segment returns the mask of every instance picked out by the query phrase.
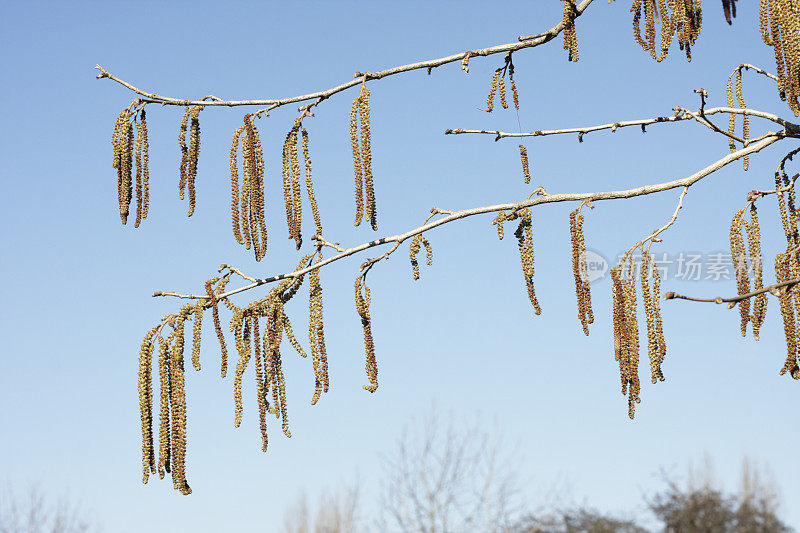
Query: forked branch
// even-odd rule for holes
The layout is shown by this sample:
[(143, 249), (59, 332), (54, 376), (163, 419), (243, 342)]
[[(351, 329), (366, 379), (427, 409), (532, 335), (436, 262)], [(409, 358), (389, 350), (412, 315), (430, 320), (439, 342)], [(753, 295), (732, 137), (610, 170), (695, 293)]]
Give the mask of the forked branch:
[[(547, 194), (524, 200), (451, 212), (437, 209), (437, 213), (443, 216), (403, 233), (374, 240), (344, 249), (338, 243), (333, 246), (339, 253), (295, 271), (258, 279), (248, 284), (218, 295), (220, 300), (262, 285), (292, 278), (296, 279), (312, 271), (344, 258), (374, 247), (391, 243), (396, 246), (408, 239), (442, 225), (471, 216), (502, 211), (516, 211), (542, 204), (561, 202), (573, 202), (613, 200), (647, 195), (682, 187), (686, 188), (734, 161), (753, 153), (755, 153), (788, 136), (785, 132), (769, 132), (762, 140), (727, 155), (689, 176), (679, 179), (625, 190), (598, 192)], [(172, 292), (157, 291), (153, 296), (170, 296), (188, 299), (206, 299), (206, 295), (183, 294)], [(331, 246), (328, 242), (315, 236), (320, 245)]]

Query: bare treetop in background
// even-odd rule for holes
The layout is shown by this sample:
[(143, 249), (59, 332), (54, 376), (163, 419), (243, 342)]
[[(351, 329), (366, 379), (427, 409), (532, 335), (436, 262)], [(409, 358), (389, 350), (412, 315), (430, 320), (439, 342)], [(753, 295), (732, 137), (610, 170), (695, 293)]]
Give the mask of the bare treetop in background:
[[(355, 226), (366, 220), (374, 232), (378, 229), (377, 201), (373, 185), (370, 125), (370, 82), (418, 69), (432, 70), (454, 62), (468, 73), (470, 59), (503, 54), (503, 60), (492, 76), (486, 111), (492, 112), (499, 95), (500, 107), (509, 108), (506, 77), (515, 109), (521, 106), (514, 77), (513, 53), (545, 44), (562, 34), (569, 61), (578, 61), (576, 21), (594, 1), (563, 0), (563, 19), (547, 31), (504, 44), (372, 72), (357, 72), (352, 80), (318, 92), (281, 99), (223, 100), (211, 94), (196, 100), (164, 96), (135, 87), (98, 65), (99, 76), (120, 83), (138, 96), (118, 116), (112, 136), (113, 167), (117, 169), (120, 217), (126, 224), (135, 195), (135, 227), (148, 216), (149, 178), (146, 105), (157, 104), (185, 107), (179, 133), (181, 156), (179, 190), (181, 200), (188, 196), (188, 216), (195, 212), (195, 186), (200, 148), (200, 112), (207, 108), (253, 106), (233, 135), (230, 152), (232, 229), (235, 240), (262, 260), (267, 250), (267, 229), (264, 205), (264, 158), (256, 122), (278, 107), (302, 102), (285, 138), (282, 153), (282, 174), (288, 236), (303, 250), (302, 224), (303, 188), (314, 219), (315, 231), (292, 272), (255, 277), (225, 263), (197, 295), (158, 291), (154, 295), (190, 300), (175, 313), (164, 316), (146, 335), (140, 349), (139, 389), (143, 440), (143, 479), (146, 484), (151, 473), (172, 474), (174, 487), (185, 494), (192, 492), (185, 478), (186, 434), (186, 401), (184, 383), (185, 322), (193, 321), (192, 365), (199, 371), (200, 331), (204, 311), (210, 308), (221, 349), (221, 376), (227, 374), (227, 347), (220, 319), (220, 302), (231, 312), (230, 328), (239, 357), (234, 376), (235, 426), (240, 425), (242, 412), (241, 383), (248, 364), (254, 358), (263, 451), (267, 448), (266, 418), (269, 413), (281, 419), (283, 432), (290, 437), (280, 348), (284, 335), (303, 358), (308, 356), (295, 335), (285, 307), (309, 277), (309, 346), (315, 377), (312, 405), (329, 389), (328, 366), (325, 346), (320, 268), (375, 247), (386, 247), (381, 254), (364, 260), (354, 284), (356, 310), (363, 326), (369, 392), (378, 388), (374, 341), (371, 330), (369, 271), (409, 240), (413, 278), (419, 278), (418, 254), (424, 246), (427, 265), (432, 263), (432, 247), (426, 235), (436, 227), (475, 215), (495, 213), (494, 224), (502, 240), (505, 222), (514, 221), (526, 291), (537, 315), (542, 311), (534, 290), (533, 207), (554, 201), (578, 204), (569, 217), (576, 296), (582, 329), (588, 335), (593, 316), (585, 253), (583, 208), (603, 200), (622, 199), (681, 189), (674, 213), (663, 226), (632, 244), (611, 272), (615, 357), (619, 364), (622, 394), (627, 395), (630, 418), (640, 400), (639, 361), (640, 344), (637, 317), (637, 272), (645, 314), (651, 381), (665, 380), (661, 367), (666, 351), (660, 310), (661, 279), (648, 250), (676, 221), (689, 187), (738, 159), (747, 171), (749, 156), (778, 141), (800, 137), (800, 126), (774, 114), (746, 107), (742, 87), (743, 72), (752, 71), (775, 81), (779, 95), (797, 117), (800, 91), (800, 10), (797, 0), (760, 0), (760, 31), (765, 44), (774, 48), (777, 76), (746, 63), (736, 67), (727, 82), (727, 106), (706, 108), (707, 91), (697, 88), (699, 104), (696, 110), (675, 107), (672, 115), (556, 130), (515, 133), (451, 128), (446, 134), (488, 134), (497, 139), (576, 134), (579, 141), (592, 132), (693, 121), (728, 140), (730, 153), (682, 178), (618, 191), (549, 192), (537, 186), (527, 198), (455, 211), (434, 206), (422, 224), (402, 233), (346, 247), (325, 235), (313, 185), (308, 131), (304, 122), (326, 100), (348, 89), (359, 87), (350, 112), (350, 129), (355, 187)], [(800, 329), (800, 242), (794, 184), (799, 174), (789, 175), (785, 166), (800, 149), (794, 147), (778, 162), (773, 190), (751, 191), (733, 217), (730, 240), (737, 278), (737, 297), (704, 299), (667, 292), (663, 298), (723, 302), (740, 307), (742, 335), (750, 322), (756, 339), (765, 315), (768, 292), (778, 298), (787, 341), (787, 359), (780, 373), (800, 379), (797, 354)], [(633, 0), (634, 40), (661, 62), (675, 37), (688, 60), (702, 26), (701, 0)], [(775, 195), (788, 247), (775, 260), (776, 283), (764, 286), (756, 202)], [(156, 457), (153, 432), (152, 358), (158, 344), (160, 448)], [(240, 307), (230, 297), (266, 284), (273, 284), (267, 296)], [(518, 145), (525, 184), (531, 180), (526, 147)], [(729, 24), (736, 15), (736, 0), (723, 0), (723, 13)], [(751, 135), (750, 118), (763, 120), (764, 130)], [(728, 115), (727, 129), (715, 124), (716, 115)], [(642, 252), (642, 268), (637, 268), (634, 252)], [(234, 278), (243, 282), (235, 288), (227, 287)], [(305, 185), (301, 185), (301, 153)], [(325, 248), (334, 250), (324, 258)]]

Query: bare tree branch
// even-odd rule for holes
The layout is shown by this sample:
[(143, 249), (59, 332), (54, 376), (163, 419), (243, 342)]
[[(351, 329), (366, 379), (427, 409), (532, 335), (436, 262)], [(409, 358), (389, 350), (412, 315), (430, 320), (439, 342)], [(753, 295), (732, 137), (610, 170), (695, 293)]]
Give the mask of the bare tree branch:
[[(207, 107), (222, 106), (226, 107), (245, 106), (268, 106), (268, 110), (289, 104), (311, 100), (318, 100), (311, 105), (315, 105), (335, 94), (357, 85), (366, 80), (374, 80), (418, 69), (427, 69), (429, 73), (432, 69), (446, 64), (464, 60), (465, 58), (513, 52), (521, 49), (539, 46), (552, 40), (562, 31), (565, 25), (563, 20), (555, 26), (543, 33), (534, 36), (523, 38), (518, 42), (504, 44), (453, 54), (445, 57), (412, 63), (375, 72), (356, 72), (352, 80), (322, 91), (278, 99), (226, 100), (217, 99), (209, 100), (194, 100), (170, 97), (143, 90), (114, 75), (98, 64), (95, 69), (99, 71), (98, 79), (107, 78), (116, 82), (142, 97), (142, 103), (156, 103), (164, 105), (189, 106), (203, 105)], [(576, 16), (580, 16), (594, 0), (584, 0), (575, 8)]]
[[(761, 141), (731, 153), (687, 177), (657, 184), (647, 185), (625, 190), (600, 192), (548, 194), (520, 201), (456, 211), (403, 233), (370, 241), (353, 247), (343, 249), (337, 254), (299, 270), (259, 279), (247, 285), (225, 292), (216, 298), (220, 300), (262, 285), (290, 278), (297, 278), (311, 271), (360, 252), (384, 244), (393, 243), (395, 248), (404, 241), (414, 236), (442, 225), (471, 216), (502, 211), (513, 211), (542, 204), (561, 202), (613, 200), (647, 195), (682, 187), (688, 187), (732, 162), (750, 154), (755, 153), (788, 136), (785, 132), (770, 132)], [(208, 295), (181, 294), (174, 292), (157, 291), (152, 296), (170, 296), (187, 299), (206, 299)], [(441, 214), (450, 213), (439, 210)]]
[[(651, 118), (617, 122), (593, 126), (568, 128), (553, 130), (536, 130), (532, 132), (522, 132), (518, 133), (493, 130), (482, 130), (458, 128), (445, 130), (444, 134), (482, 134), (495, 135), (495, 141), (505, 138), (522, 137), (533, 137), (566, 134), (579, 134), (579, 141), (585, 133), (611, 129), (613, 133), (619, 128), (634, 126), (639, 126), (643, 127), (652, 124), (702, 119), (700, 113), (695, 113), (679, 107), (675, 107), (676, 114), (672, 116), (664, 116)], [(800, 125), (794, 124), (770, 113), (748, 108), (743, 109), (724, 107), (716, 107), (704, 111), (705, 116), (721, 113), (729, 113), (754, 116), (775, 122), (785, 128), (787, 135), (797, 135), (800, 131)], [(709, 126), (712, 130), (716, 131), (713, 127)], [(737, 138), (740, 143), (744, 141)]]
[[(677, 299), (681, 299), (698, 302), (711, 302), (719, 304), (725, 303), (729, 303), (728, 308), (732, 308), (740, 301), (768, 292), (778, 297), (780, 297), (793, 286), (800, 283), (800, 278), (790, 280), (765, 287), (751, 292), (733, 297), (725, 298), (721, 297), (709, 298), (702, 298), (687, 296), (671, 292), (664, 293), (664, 300)], [(784, 288), (787, 288), (783, 291), (780, 291)]]

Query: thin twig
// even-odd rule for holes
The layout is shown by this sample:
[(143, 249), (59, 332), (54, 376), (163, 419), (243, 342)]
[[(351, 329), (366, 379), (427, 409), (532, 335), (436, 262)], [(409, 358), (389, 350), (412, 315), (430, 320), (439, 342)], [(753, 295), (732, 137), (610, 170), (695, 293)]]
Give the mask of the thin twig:
[[(592, 132), (611, 129), (612, 132), (619, 128), (634, 126), (645, 126), (665, 122), (675, 122), (693, 119), (697, 119), (700, 115), (676, 106), (676, 116), (664, 116), (652, 118), (617, 122), (600, 125), (552, 130), (536, 130), (532, 132), (524, 132), (518, 133), (493, 130), (480, 130), (459, 128), (446, 130), (444, 134), (487, 134), (496, 136), (495, 141), (508, 137), (531, 137), (577, 133), (581, 135)], [(705, 116), (720, 113), (730, 113), (754, 116), (772, 121), (786, 128), (787, 135), (793, 135), (800, 131), (800, 126), (789, 122), (773, 114), (749, 108), (743, 109), (723, 107), (716, 107), (704, 111)]]
[(800, 283), (800, 278), (796, 278), (791, 280), (786, 281), (772, 285), (744, 294), (728, 298), (719, 297), (713, 298), (702, 298), (687, 296), (671, 292), (665, 293), (664, 300), (677, 299), (681, 299), (698, 302), (705, 302), (721, 304), (724, 303), (729, 303), (729, 309), (734, 307), (737, 302), (768, 292), (780, 298), (787, 291), (780, 291), (779, 289), (791, 287)]
[[(464, 218), (476, 215), (497, 212), (502, 210), (511, 211), (548, 203), (582, 201), (596, 201), (628, 198), (652, 194), (681, 187), (688, 187), (725, 166), (745, 156), (759, 151), (788, 136), (783, 132), (773, 132), (770, 136), (759, 142), (729, 154), (689, 176), (681, 179), (619, 191), (552, 194), (543, 195), (521, 201), (474, 208), (457, 211), (404, 233), (367, 242), (350, 248), (346, 248), (335, 255), (296, 271), (258, 279), (252, 283), (226, 292), (218, 296), (220, 300), (262, 285), (290, 278), (296, 278), (318, 268), (376, 246), (391, 243), (396, 244), (389, 254), (401, 243), (407, 239), (442, 225)], [(207, 294), (202, 296), (159, 291), (153, 296), (170, 296), (189, 299), (207, 298)]]

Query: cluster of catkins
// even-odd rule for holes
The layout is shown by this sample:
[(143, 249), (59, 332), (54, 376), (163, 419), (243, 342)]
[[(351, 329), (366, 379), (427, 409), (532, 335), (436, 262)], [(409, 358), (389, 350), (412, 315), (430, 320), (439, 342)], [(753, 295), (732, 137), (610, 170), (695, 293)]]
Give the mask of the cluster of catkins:
[[(734, 88), (733, 77), (736, 76), (735, 89), (736, 101), (739, 107), (745, 110), (746, 106), (743, 96), (742, 87), (742, 72), (743, 66), (739, 66), (728, 78), (726, 89), (727, 101), (728, 108), (735, 108), (734, 99)], [(728, 141), (731, 154), (736, 150), (735, 139), (733, 138), (735, 131), (736, 114), (730, 113), (728, 130), (729, 136)], [(742, 139), (746, 144), (749, 140), (749, 116), (743, 115)], [(743, 168), (746, 172), (749, 167), (749, 156), (747, 154), (742, 158), (743, 162)]]
[[(375, 195), (373, 185), (371, 143), (370, 116), (369, 102), (370, 92), (365, 83), (361, 85), (360, 95), (353, 100), (350, 115), (350, 132), (352, 152), (354, 164), (356, 213), (355, 226), (359, 226), (363, 218), (369, 220), (372, 229), (377, 231), (377, 215), (375, 203)], [(359, 118), (360, 120), (360, 141), (358, 133)]]
[[(196, 371), (201, 369), (199, 358), (203, 311), (211, 308), (214, 326), (221, 350), (221, 376), (227, 376), (227, 349), (221, 325), (218, 303), (222, 302), (232, 314), (230, 325), (239, 357), (234, 378), (235, 427), (240, 426), (243, 416), (242, 381), (250, 360), (254, 360), (257, 395), (263, 450), (267, 449), (266, 419), (269, 413), (281, 419), (283, 433), (290, 437), (285, 386), (280, 346), (284, 337), (302, 357), (308, 357), (296, 338), (285, 310), (285, 304), (298, 293), (306, 274), (290, 275), (272, 288), (266, 297), (241, 308), (233, 304), (224, 293), (232, 272), (208, 280), (205, 285), (207, 296), (182, 307), (178, 313), (166, 317), (144, 337), (139, 356), (139, 390), (142, 432), (143, 481), (147, 483), (150, 473), (158, 473), (162, 477), (171, 472), (175, 488), (186, 494), (191, 492), (185, 476), (186, 443), (187, 439), (184, 367), (184, 325), (187, 320), (194, 320), (192, 362)], [(309, 337), (315, 381), (312, 404), (329, 388), (328, 368), (323, 326), (322, 293), (318, 268), (310, 271), (309, 312)], [(158, 360), (160, 410), (159, 415), (159, 453), (157, 461), (154, 452), (152, 361), (156, 342), (160, 348)], [(322, 260), (321, 251), (302, 257), (294, 272), (316, 265)], [(375, 368), (374, 349), (367, 367)], [(377, 369), (370, 381), (377, 385)], [(163, 335), (166, 328), (173, 329), (167, 336)], [(259, 321), (263, 319), (266, 323), (262, 330)]]
[(780, 94), (781, 98), (786, 101), (796, 117), (800, 111), (800, 107), (797, 100), (800, 95), (800, 3), (796, 0), (760, 0), (760, 31), (765, 45), (773, 47), (775, 55)]
[[(632, 420), (635, 415), (635, 405), (640, 402), (640, 383), (638, 372), (640, 344), (637, 315), (636, 274), (636, 265), (631, 253), (616, 267), (611, 269), (612, 287), (612, 307), (615, 359), (619, 362), (622, 394), (628, 396), (628, 414)], [(639, 271), (646, 322), (648, 342), (648, 353), (652, 382), (663, 381), (664, 377), (661, 367), (666, 355), (666, 345), (664, 339), (660, 309), (660, 273), (649, 253), (644, 253)], [(652, 288), (648, 280), (652, 269), (653, 275)]]
[[(775, 173), (775, 180), (780, 216), (787, 243), (786, 251), (777, 255), (775, 262), (775, 267), (777, 282), (781, 283), (800, 278), (800, 236), (798, 232), (798, 214), (794, 181), (798, 178), (797, 174), (790, 177), (787, 173), (785, 167), (786, 162), (799, 152), (800, 148), (792, 151), (783, 158)], [(780, 305), (787, 345), (787, 357), (784, 365), (780, 372), (781, 375), (787, 373), (795, 379), (800, 379), (800, 361), (798, 357), (798, 348), (800, 344), (800, 290), (796, 284), (784, 288), (779, 294)]]
[(143, 106), (137, 113), (127, 108), (120, 113), (115, 123), (112, 135), (113, 158), (112, 167), (117, 169), (118, 183), (118, 196), (119, 210), (122, 223), (126, 225), (134, 192), (133, 185), (133, 169), (135, 163), (135, 190), (137, 203), (134, 227), (138, 227), (143, 219), (147, 217), (149, 206), (149, 150), (148, 135), (145, 110)]

